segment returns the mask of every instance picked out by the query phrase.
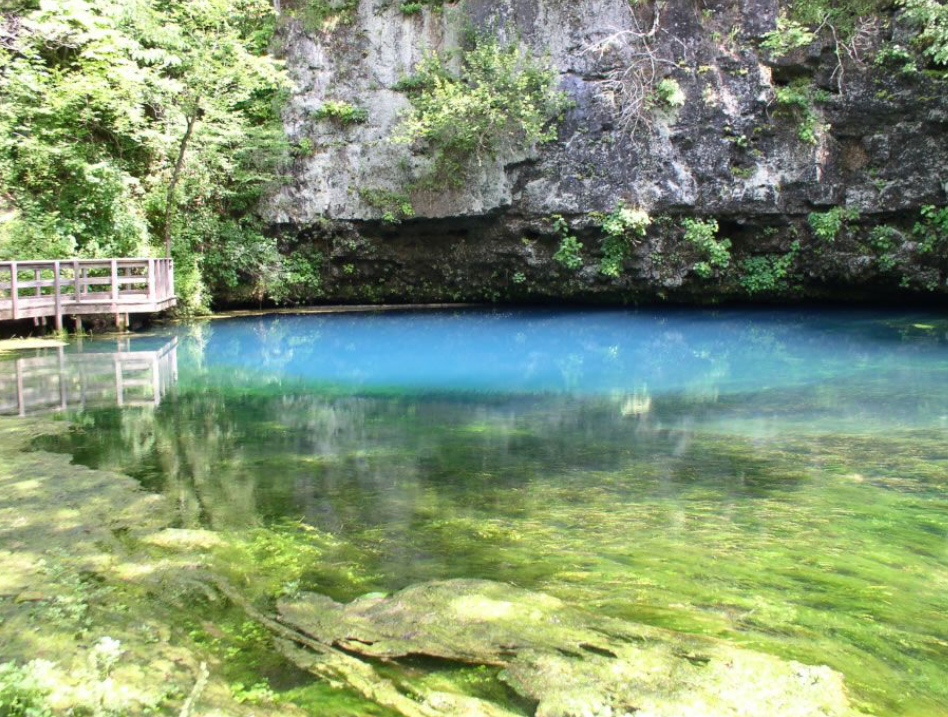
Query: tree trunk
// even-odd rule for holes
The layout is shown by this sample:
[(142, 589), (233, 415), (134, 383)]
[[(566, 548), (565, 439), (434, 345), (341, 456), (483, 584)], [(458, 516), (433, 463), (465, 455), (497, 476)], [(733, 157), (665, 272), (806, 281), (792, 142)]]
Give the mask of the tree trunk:
[(167, 257), (171, 258), (171, 227), (174, 211), (176, 186), (179, 180), (185, 157), (187, 147), (198, 119), (198, 113), (187, 117), (187, 124), (186, 131), (180, 143), (177, 159), (168, 188), (166, 204), (164, 227), (164, 242)]

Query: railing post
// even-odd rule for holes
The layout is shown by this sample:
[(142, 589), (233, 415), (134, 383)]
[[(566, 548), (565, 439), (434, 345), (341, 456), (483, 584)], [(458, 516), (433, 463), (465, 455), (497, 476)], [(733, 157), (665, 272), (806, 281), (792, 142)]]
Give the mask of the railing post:
[(62, 308), (61, 283), (61, 268), (60, 261), (53, 261), (54, 266), (55, 320), (55, 326), (57, 331), (62, 331), (63, 327)]
[(117, 261), (114, 259), (111, 260), (111, 290), (112, 312), (115, 318), (116, 328), (120, 330), (120, 317), (118, 311), (118, 282)]
[(173, 259), (168, 258), (167, 262), (168, 270), (169, 288), (168, 297), (172, 299), (175, 295), (174, 280), (173, 263)]
[(156, 290), (155, 277), (155, 271), (156, 263), (153, 258), (148, 258), (148, 277), (147, 285), (149, 302), (153, 304), (155, 301)]
[(19, 297), (18, 276), (17, 261), (10, 262), (11, 272), (11, 288), (12, 310), (14, 320), (19, 319)]
[(40, 284), (41, 276), (41, 269), (35, 267), (34, 272), (34, 283), (36, 284), (35, 289), (34, 295), (37, 297), (41, 297), (42, 291)]
[(78, 304), (81, 300), (81, 290), (80, 269), (78, 260), (73, 260), (74, 282), (74, 301)]

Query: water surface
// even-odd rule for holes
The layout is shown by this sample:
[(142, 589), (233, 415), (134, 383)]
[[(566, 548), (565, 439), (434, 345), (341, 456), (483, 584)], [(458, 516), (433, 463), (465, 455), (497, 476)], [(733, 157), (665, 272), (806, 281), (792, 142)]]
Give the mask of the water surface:
[[(77, 428), (51, 444), (89, 466), (119, 469), (175, 500), (180, 526), (246, 531), (303, 523), (334, 537), (333, 548), (301, 569), (301, 586), (344, 599), (436, 578), (475, 577), (508, 581), (624, 618), (719, 637), (809, 663), (826, 663), (843, 672), (855, 698), (879, 715), (948, 715), (948, 320), (934, 314), (869, 311), (577, 311), (501, 310), (245, 317), (175, 327), (123, 343), (93, 340), (52, 355), (64, 379), (56, 384), (20, 364), (37, 411), (62, 408)], [(10, 391), (11, 363), (0, 365), (0, 411), (33, 410)]]

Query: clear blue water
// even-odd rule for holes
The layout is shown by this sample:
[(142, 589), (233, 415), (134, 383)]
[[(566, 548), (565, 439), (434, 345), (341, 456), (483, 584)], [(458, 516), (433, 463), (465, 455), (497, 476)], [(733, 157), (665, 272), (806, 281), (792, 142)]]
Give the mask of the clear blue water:
[(181, 524), (231, 531), (274, 530), (298, 520), (334, 537), (335, 551), (300, 574), (303, 586), (343, 599), (435, 578), (468, 576), (506, 580), (629, 619), (721, 637), (808, 663), (827, 663), (844, 673), (857, 701), (879, 714), (948, 715), (948, 317), (924, 312), (811, 310), (456, 311), (253, 316), (179, 325), (132, 339), (127, 347), (105, 339), (70, 347), (65, 359), (101, 354), (110, 373), (115, 348), (157, 356), (161, 401), (136, 407), (133, 398), (154, 399), (147, 381), (124, 392), (122, 408), (111, 393), (67, 412), (77, 428), (54, 444), (88, 465), (120, 469), (174, 498)]

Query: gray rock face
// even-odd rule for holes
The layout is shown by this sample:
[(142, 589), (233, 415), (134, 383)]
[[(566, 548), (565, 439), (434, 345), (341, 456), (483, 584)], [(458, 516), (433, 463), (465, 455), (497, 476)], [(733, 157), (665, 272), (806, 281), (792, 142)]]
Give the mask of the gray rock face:
[[(274, 225), (296, 233), (301, 241), (318, 243), (326, 256), (324, 297), (333, 300), (405, 300), (562, 298), (632, 302), (659, 297), (689, 300), (749, 295), (740, 267), (749, 256), (774, 260), (800, 241), (788, 274), (763, 295), (871, 295), (883, 290), (945, 291), (945, 253), (920, 252), (910, 232), (922, 205), (945, 205), (948, 172), (948, 83), (938, 77), (874, 65), (873, 49), (903, 30), (897, 22), (869, 24), (855, 53), (839, 52), (830, 35), (775, 61), (759, 48), (761, 36), (774, 29), (779, 9), (777, 0), (714, 0), (699, 6), (687, 0), (635, 4), (624, 0), (464, 0), (407, 16), (390, 0), (361, 0), (352, 21), (307, 32), (294, 18), (286, 22), (281, 40), (296, 88), (284, 116), (290, 140), (309, 142), (314, 152), (296, 159), (285, 184), (269, 200), (264, 213)], [(558, 140), (526, 152), (508, 152), (475, 169), (462, 188), (412, 193), (415, 218), (396, 226), (382, 224), (380, 210), (365, 201), (364, 190), (401, 191), (431, 163), (423, 149), (389, 141), (409, 100), (393, 88), (427, 52), (457, 49), (471, 27), (527, 44), (559, 72), (560, 86), (575, 103), (560, 125)], [(619, 278), (598, 272), (602, 233), (595, 212), (610, 212), (621, 202), (662, 218), (632, 251)], [(624, 103), (603, 82), (610, 72), (641, 65), (650, 76), (674, 79), (685, 94), (683, 106), (644, 110), (634, 132), (623, 116)], [(693, 269), (700, 257), (682, 237), (682, 217), (714, 217), (733, 244), (731, 266), (701, 278)], [(819, 242), (807, 224), (807, 214), (843, 204), (860, 213), (833, 242)], [(569, 271), (552, 260), (558, 241), (549, 218), (562, 214), (583, 243), (584, 268)], [(802, 77), (812, 92), (812, 142), (801, 139), (802, 112), (776, 103), (775, 90)], [(326, 100), (343, 100), (368, 110), (367, 122), (345, 126), (312, 115)], [(867, 242), (871, 227), (885, 223), (895, 230), (883, 261)], [(647, 47), (638, 35), (654, 30)]]

